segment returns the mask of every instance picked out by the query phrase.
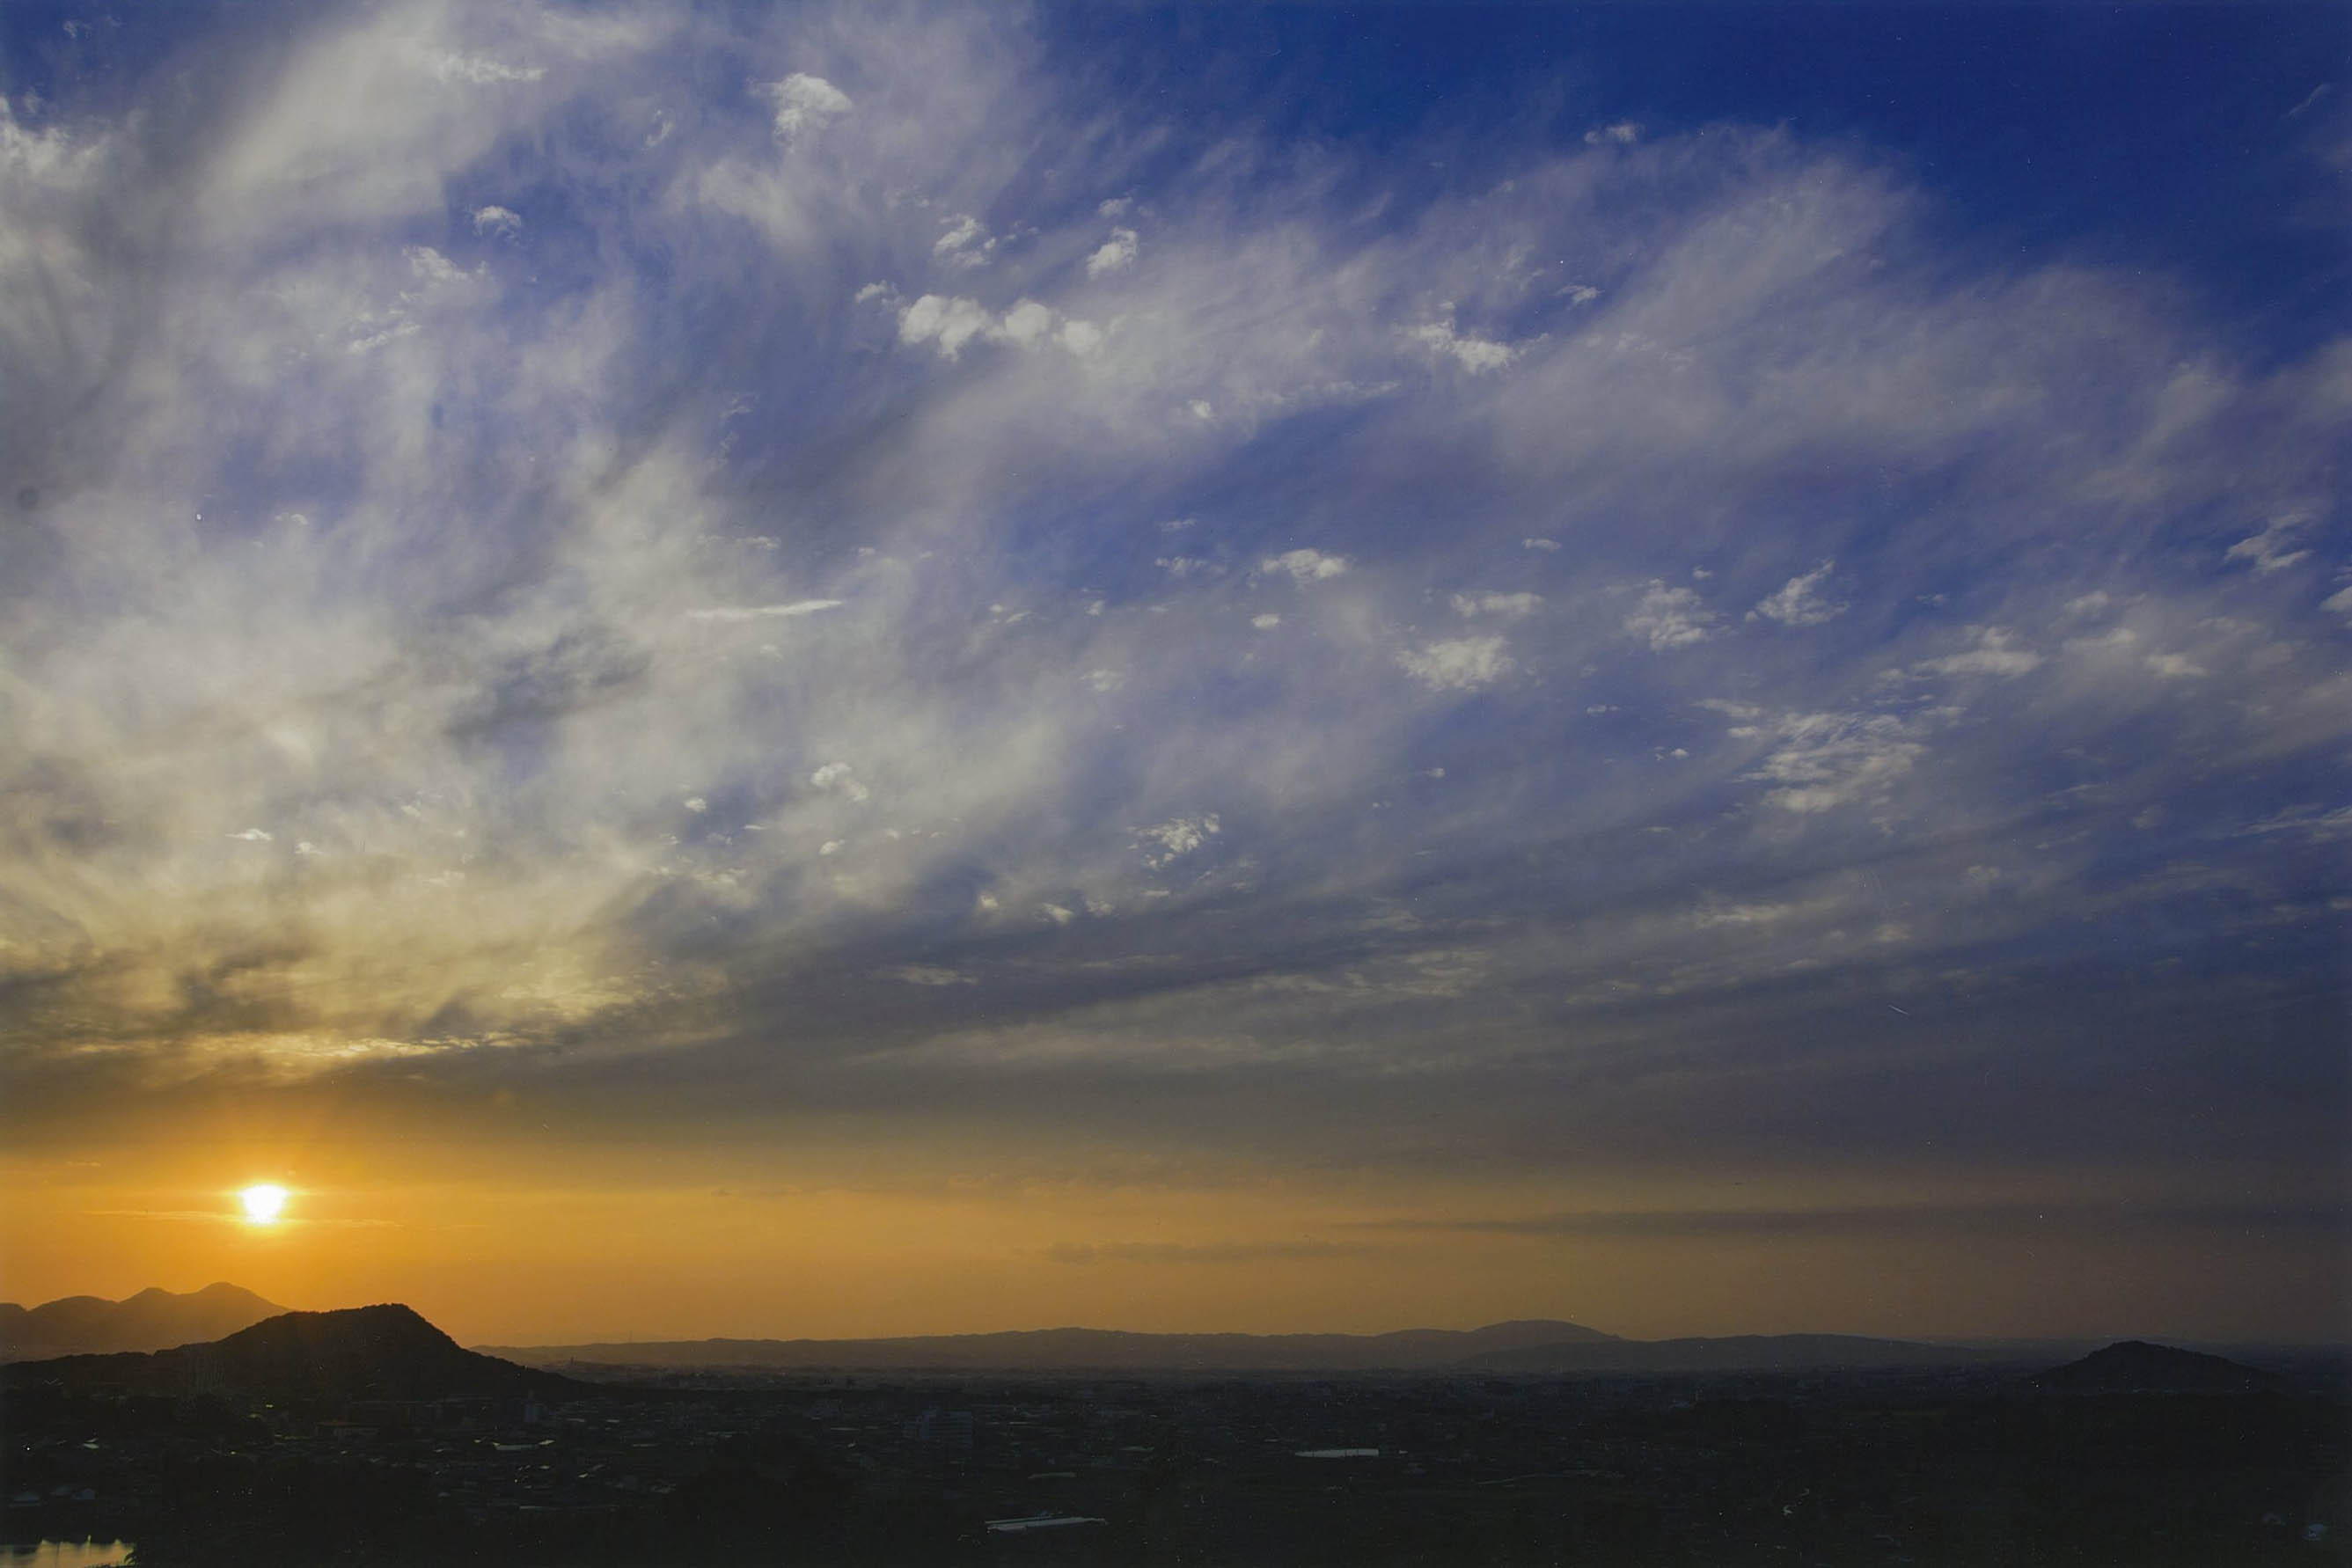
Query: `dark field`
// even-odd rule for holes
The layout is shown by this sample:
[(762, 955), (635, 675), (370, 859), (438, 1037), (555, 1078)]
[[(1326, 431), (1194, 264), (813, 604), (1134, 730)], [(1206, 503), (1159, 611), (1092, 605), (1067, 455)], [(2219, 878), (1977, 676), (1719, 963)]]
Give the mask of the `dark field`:
[[(1240, 1568), (1296, 1564), (2104, 1564), (2189, 1568), (2338, 1563), (2347, 1521), (2346, 1406), (2339, 1387), (2310, 1367), (2260, 1393), (2048, 1393), (2026, 1383), (2029, 1368), (1696, 1377), (1087, 1376), (665, 1373), (558, 1403), (496, 1398), (291, 1404), (19, 1386), (6, 1410), (12, 1536), (114, 1534), (137, 1542), (141, 1568), (196, 1564), (749, 1564), (1162, 1563)], [(1040, 1514), (1092, 1522), (991, 1530)]]

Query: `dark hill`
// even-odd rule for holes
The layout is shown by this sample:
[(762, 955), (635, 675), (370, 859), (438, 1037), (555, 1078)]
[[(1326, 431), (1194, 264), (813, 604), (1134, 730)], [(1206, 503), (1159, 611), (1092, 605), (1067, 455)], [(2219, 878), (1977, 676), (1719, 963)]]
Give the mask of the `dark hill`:
[(1534, 1344), (1615, 1342), (1610, 1335), (1567, 1321), (1535, 1321), (1501, 1323), (1467, 1331), (1420, 1329), (1370, 1335), (1343, 1334), (1148, 1333), (1076, 1328), (866, 1340), (709, 1340), (685, 1342), (609, 1342), (536, 1347), (484, 1347), (488, 1350), (533, 1365), (580, 1363), (644, 1366), (845, 1367), (866, 1369), (1284, 1371), (1431, 1369), (1454, 1365), (1483, 1352)]
[(472, 1396), (572, 1397), (593, 1391), (569, 1380), (466, 1350), (406, 1306), (388, 1304), (334, 1311), (283, 1313), (211, 1343), (187, 1345), (157, 1352), (75, 1356), (10, 1365), (4, 1373), (9, 1384), (53, 1383), (73, 1387), (112, 1385), (142, 1392), (181, 1393), (220, 1390), (287, 1399), (376, 1398), (415, 1400)]
[(1464, 1367), (1500, 1372), (1550, 1373), (1664, 1373), (1954, 1365), (2000, 1359), (1993, 1352), (1833, 1333), (1687, 1338), (1649, 1342), (1558, 1342), (1483, 1352), (1465, 1358)]
[(2031, 1380), (2035, 1386), (2049, 1392), (2101, 1393), (2140, 1392), (2190, 1393), (2249, 1393), (2282, 1387), (2281, 1378), (2219, 1356), (2137, 1341), (2118, 1342), (2083, 1358), (2044, 1373)]
[(90, 1296), (68, 1297), (28, 1309), (14, 1303), (0, 1303), (0, 1362), (46, 1359), (68, 1355), (152, 1351), (218, 1339), (288, 1310), (252, 1292), (226, 1283), (215, 1283), (194, 1292), (176, 1293), (152, 1288), (119, 1301)]

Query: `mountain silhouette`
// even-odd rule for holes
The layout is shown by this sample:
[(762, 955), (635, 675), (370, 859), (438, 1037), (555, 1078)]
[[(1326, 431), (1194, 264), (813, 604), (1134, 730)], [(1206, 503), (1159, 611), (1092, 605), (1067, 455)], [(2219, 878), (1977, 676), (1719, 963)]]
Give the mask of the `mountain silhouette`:
[(152, 1288), (119, 1301), (90, 1296), (67, 1297), (28, 1309), (15, 1303), (0, 1303), (0, 1361), (25, 1361), (78, 1354), (152, 1351), (217, 1339), (289, 1310), (236, 1286), (217, 1282), (196, 1291), (178, 1294)]
[(1538, 1344), (1615, 1342), (1613, 1336), (1570, 1322), (1538, 1320), (1504, 1322), (1467, 1331), (1412, 1329), (1370, 1335), (1343, 1334), (1150, 1333), (1076, 1328), (881, 1339), (829, 1340), (716, 1339), (684, 1342), (607, 1342), (527, 1347), (485, 1346), (484, 1351), (533, 1365), (581, 1363), (657, 1366), (855, 1367), (877, 1369), (1171, 1370), (1227, 1371), (1407, 1370), (1451, 1366), (1481, 1353)]
[(2274, 1375), (2219, 1356), (2137, 1341), (2125, 1341), (2109, 1345), (2081, 1359), (2046, 1372), (2031, 1380), (2035, 1386), (2049, 1392), (2099, 1393), (2137, 1392), (2194, 1393), (2243, 1393), (2279, 1388), (2283, 1382)]
[(1489, 1351), (1465, 1358), (1464, 1368), (1520, 1373), (1670, 1373), (1829, 1368), (1952, 1365), (2000, 1359), (1996, 1352), (1835, 1333), (1677, 1338), (1669, 1340), (1558, 1342)]
[(385, 1304), (334, 1311), (282, 1313), (214, 1342), (148, 1353), (80, 1355), (11, 1364), (1, 1373), (10, 1384), (55, 1383), (76, 1387), (109, 1385), (152, 1393), (226, 1391), (292, 1400), (372, 1398), (417, 1400), (473, 1396), (564, 1397), (590, 1391), (568, 1379), (466, 1350), (405, 1305)]

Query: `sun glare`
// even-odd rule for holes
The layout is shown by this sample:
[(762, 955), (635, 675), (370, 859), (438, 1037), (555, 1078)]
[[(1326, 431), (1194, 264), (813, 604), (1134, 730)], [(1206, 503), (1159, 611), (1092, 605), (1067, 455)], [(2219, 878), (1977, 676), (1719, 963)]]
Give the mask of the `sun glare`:
[(244, 1189), (239, 1195), (245, 1217), (249, 1223), (264, 1225), (276, 1223), (279, 1218), (289, 1197), (287, 1188), (273, 1184), (257, 1184)]

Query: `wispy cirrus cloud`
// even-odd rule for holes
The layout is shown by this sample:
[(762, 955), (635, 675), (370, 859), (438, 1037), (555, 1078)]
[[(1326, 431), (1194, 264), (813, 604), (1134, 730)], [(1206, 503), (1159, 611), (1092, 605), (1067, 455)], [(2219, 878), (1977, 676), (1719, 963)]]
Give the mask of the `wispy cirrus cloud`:
[[(1889, 1099), (1884, 1074), (2049, 1070), (1984, 1027), (2096, 984), (2184, 1020), (2221, 995), (2295, 1012), (2329, 984), (2332, 869), (2306, 853), (2345, 782), (2344, 531), (2326, 506), (2347, 394), (2340, 342), (2266, 366), (2232, 352), (2230, 321), (2126, 268), (1950, 250), (1930, 189), (1859, 150), (1774, 130), (1627, 122), (1500, 144), (1491, 179), (1412, 184), (1370, 162), (1313, 169), (1248, 131), (1216, 142), (1057, 67), (1031, 20), (946, 7), (912, 21), (816, 8), (729, 37), (683, 9), (391, 5), (311, 16), (284, 50), (246, 59), (231, 27), (186, 68), (245, 85), (114, 116), (11, 104), (0, 124), (0, 455), (18, 484), (0, 570), (0, 964), (10, 1070), (27, 1083), (110, 1086), (400, 1072), (467, 1086), (545, 1074), (621, 1105), (887, 1105), (1052, 1128), (1066, 1103), (1135, 1133), (1375, 1161), (1436, 1100), (1463, 1108), (1425, 1158), (1473, 1167), (1514, 1139), (1526, 1106), (1686, 1107), (1729, 1144)], [(2237, 1094), (2186, 1022), (2146, 1044), (2176, 1080)], [(2221, 1122), (2231, 1158), (2272, 1157), (2254, 1089)], [(2320, 1040), (2282, 1031), (2278, 1079), (2333, 1083)], [(2074, 1159), (2062, 1128), (2011, 1110), (2008, 1143)], [(1258, 1097), (1219, 1122), (1171, 1080)], [(1891, 1006), (1930, 1020), (1879, 1056)], [(2155, 1159), (2144, 1127), (2099, 1159)], [(1721, 1103), (1700, 1069), (1748, 1075)]]

